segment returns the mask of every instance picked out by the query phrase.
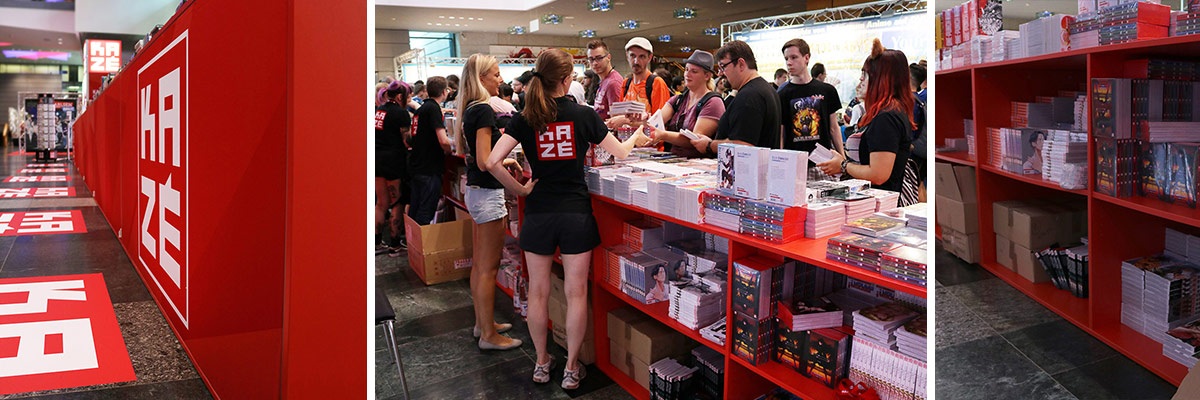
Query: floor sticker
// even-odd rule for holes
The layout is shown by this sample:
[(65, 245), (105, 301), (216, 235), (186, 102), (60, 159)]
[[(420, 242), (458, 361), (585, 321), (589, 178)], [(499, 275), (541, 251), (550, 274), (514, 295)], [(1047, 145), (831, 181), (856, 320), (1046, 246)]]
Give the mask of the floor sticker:
[(80, 233), (85, 233), (87, 230), (80, 210), (64, 210), (61, 211), (0, 212), (0, 236), (36, 235), (45, 234)]
[(5, 183), (14, 183), (37, 182), (60, 182), (71, 181), (70, 176), (66, 175), (46, 175), (42, 176), (11, 176), (3, 181)]
[(65, 173), (68, 171), (64, 168), (26, 168), (20, 170), (19, 173)]
[(32, 164), (26, 164), (26, 166), (24, 167), (31, 168), (54, 167), (66, 167), (66, 163), (51, 163), (47, 164), (39, 163), (34, 163)]
[(74, 187), (39, 187), (37, 188), (0, 188), (0, 199), (9, 198), (31, 198), (64, 197), (74, 197), (76, 194)]
[(0, 279), (0, 395), (131, 381), (136, 377), (101, 273), (78, 275)]

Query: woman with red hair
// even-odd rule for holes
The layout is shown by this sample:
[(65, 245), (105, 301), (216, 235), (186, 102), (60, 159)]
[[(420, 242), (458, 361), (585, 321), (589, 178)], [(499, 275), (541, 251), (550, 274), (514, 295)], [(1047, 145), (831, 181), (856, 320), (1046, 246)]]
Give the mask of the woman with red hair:
[(907, 58), (902, 51), (884, 49), (879, 39), (875, 39), (869, 56), (863, 66), (859, 86), (865, 88), (864, 104), (866, 112), (859, 122), (857, 127), (864, 129), (859, 149), (859, 159), (863, 164), (851, 162), (835, 152), (833, 159), (818, 165), (825, 174), (845, 173), (855, 178), (869, 180), (873, 187), (902, 193), (901, 207), (915, 202), (916, 196), (904, 196), (905, 165), (908, 161), (911, 151), (911, 132), (916, 128), (911, 119), (914, 106), (914, 98), (909, 85), (909, 72)]

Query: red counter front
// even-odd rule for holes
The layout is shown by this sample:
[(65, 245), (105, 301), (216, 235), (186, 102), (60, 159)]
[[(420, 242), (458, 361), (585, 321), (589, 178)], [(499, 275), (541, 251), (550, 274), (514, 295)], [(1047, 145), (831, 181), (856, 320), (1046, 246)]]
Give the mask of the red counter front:
[(367, 10), (364, 2), (335, 2), (208, 0), (188, 3), (122, 72), (76, 122), (76, 165), (130, 259), (214, 395), (221, 398), (360, 398), (366, 393), (367, 339), (363, 315), (367, 307), (365, 228), (366, 134), (369, 96), (361, 89), (366, 86)]

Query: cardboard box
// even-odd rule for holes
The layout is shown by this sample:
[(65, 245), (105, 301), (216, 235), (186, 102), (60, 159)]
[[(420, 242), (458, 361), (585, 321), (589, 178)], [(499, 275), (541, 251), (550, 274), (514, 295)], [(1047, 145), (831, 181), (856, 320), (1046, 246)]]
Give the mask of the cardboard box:
[(564, 280), (557, 275), (551, 272), (551, 284), (550, 299), (556, 299), (561, 302), (565, 304), (566, 299), (565, 292), (565, 284)]
[(649, 367), (649, 363), (647, 363), (634, 357), (630, 357), (630, 361), (631, 377), (644, 388), (649, 389), (650, 380)]
[(766, 200), (775, 203), (787, 206), (801, 206), (807, 204), (807, 186), (808, 152), (777, 149), (769, 152), (770, 161), (768, 167), (767, 193)]
[(970, 234), (978, 233), (979, 218), (977, 208), (977, 204), (973, 202), (966, 203), (939, 195), (935, 198), (935, 213), (938, 224), (955, 231)]
[(739, 196), (762, 201), (766, 195), (767, 171), (770, 150), (766, 148), (746, 146), (735, 147), (734, 170), (734, 191)]
[(1040, 207), (1024, 207), (1012, 210), (1012, 232), (1008, 237), (1014, 244), (1029, 249), (1041, 250), (1055, 243), (1059, 236), (1059, 227), (1061, 223), (1059, 215)]
[(976, 202), (976, 191), (975, 172), (973, 167), (967, 166), (957, 166), (949, 163), (937, 162), (935, 166), (936, 195), (946, 197), (950, 199), (966, 203), (971, 203)]
[(1013, 246), (1010, 240), (998, 234), (996, 236), (996, 262), (1012, 270), (1016, 271), (1014, 260)]
[(632, 358), (641, 361), (647, 366), (652, 363), (667, 357), (672, 357), (686, 354), (695, 347), (695, 343), (682, 334), (653, 319), (648, 319), (631, 324), (630, 338), (627, 348)]
[(1200, 368), (1192, 368), (1185, 376), (1172, 400), (1187, 400), (1200, 398)]
[(1023, 207), (1028, 206), (1028, 203), (1022, 200), (1008, 200), (1006, 201), (1000, 201), (992, 203), (993, 213), (993, 231), (1000, 236), (1010, 237), (1012, 233), (1012, 210)]
[(971, 234), (956, 231), (943, 227), (943, 245), (947, 250), (967, 263), (978, 263), (980, 259), (979, 235), (977, 233)]
[(607, 331), (608, 339), (616, 343), (620, 344), (622, 348), (628, 349), (632, 333), (631, 325), (651, 318), (630, 306), (622, 308), (613, 310), (608, 313), (607, 318)]
[[(549, 319), (551, 322), (553, 334), (557, 340), (560, 335), (565, 340), (561, 343), (565, 348), (567, 307), (566, 303), (551, 298), (548, 302)], [(592, 340), (594, 336), (594, 321), (590, 301), (587, 306), (587, 326), (585, 332), (585, 341)]]
[(631, 376), (631, 365), (627, 351), (623, 345), (614, 341), (610, 341), (610, 363), (627, 376)]
[[(594, 340), (589, 336), (581, 345), (578, 356), (578, 359), (581, 363), (589, 365), (594, 363), (596, 359)], [(560, 329), (554, 329), (553, 335), (554, 342), (564, 349), (567, 349), (567, 343), (565, 335), (565, 330), (562, 330), (562, 335), (560, 336)]]
[(470, 277), (473, 256), (472, 249), (472, 229), (473, 221), (469, 219), (421, 226), (405, 214), (405, 227), (408, 244), (408, 253), (409, 265), (425, 284), (430, 285)]
[(1014, 244), (1012, 249), (1014, 259), (1016, 263), (1016, 271), (1023, 277), (1031, 282), (1038, 283), (1049, 281), (1050, 277), (1036, 257), (1036, 253), (1027, 248)]

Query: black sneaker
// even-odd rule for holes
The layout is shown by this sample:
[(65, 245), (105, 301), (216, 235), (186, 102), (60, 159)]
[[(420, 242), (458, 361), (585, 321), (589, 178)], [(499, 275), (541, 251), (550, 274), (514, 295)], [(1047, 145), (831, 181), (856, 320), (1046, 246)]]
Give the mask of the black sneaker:
[(388, 249), (388, 257), (398, 257), (402, 254), (407, 252), (408, 248), (406, 242), (402, 240), (397, 243), (397, 244), (393, 246)]

